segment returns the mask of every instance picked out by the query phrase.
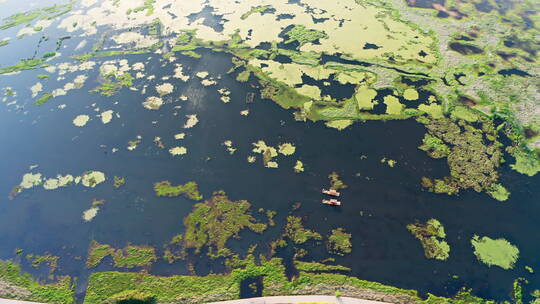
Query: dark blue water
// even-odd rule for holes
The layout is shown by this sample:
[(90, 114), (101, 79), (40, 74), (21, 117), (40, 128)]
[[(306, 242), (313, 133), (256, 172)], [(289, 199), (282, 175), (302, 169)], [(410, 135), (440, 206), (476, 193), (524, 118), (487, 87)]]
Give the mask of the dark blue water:
[[(182, 198), (156, 198), (152, 188), (154, 182), (168, 180), (175, 184), (196, 180), (206, 198), (214, 191), (224, 189), (232, 200), (246, 199), (251, 202), (254, 215), (263, 221), (265, 217), (256, 211), (260, 208), (277, 210), (276, 225), (262, 235), (242, 231), (240, 240), (232, 240), (227, 244), (235, 251), (244, 252), (254, 243), (260, 244), (259, 250), (266, 251), (265, 245), (276, 238), (289, 212), (304, 218), (307, 227), (326, 235), (334, 228), (341, 227), (352, 233), (353, 254), (336, 258), (337, 263), (353, 268), (351, 274), (364, 279), (441, 295), (452, 295), (463, 286), (472, 288), (475, 294), (488, 298), (509, 299), (512, 281), (519, 275), (528, 279), (527, 291), (540, 287), (540, 280), (524, 270), (525, 264), (540, 270), (540, 245), (537, 216), (540, 212), (540, 177), (527, 178), (503, 166), (501, 182), (513, 193), (508, 202), (500, 203), (483, 194), (465, 191), (454, 197), (429, 193), (420, 189), (421, 176), (441, 177), (449, 174), (445, 160), (433, 160), (417, 148), (426, 130), (415, 121), (399, 121), (358, 123), (342, 132), (327, 128), (321, 123), (294, 122), (292, 114), (268, 100), (255, 99), (253, 104), (245, 104), (246, 92), (258, 93), (254, 83), (237, 83), (234, 74), (225, 74), (232, 64), (228, 55), (204, 52), (201, 59), (178, 56), (186, 75), (208, 70), (213, 77), (222, 76), (216, 87), (203, 87), (195, 76), (186, 83), (170, 78), (176, 90), (164, 98), (167, 103), (158, 111), (150, 111), (140, 106), (147, 96), (125, 89), (111, 99), (87, 92), (97, 86), (97, 69), (91, 73), (85, 87), (49, 101), (44, 107), (34, 106), (28, 88), (36, 82), (41, 71), (28, 71), (15, 76), (0, 76), (0, 87), (12, 86), (18, 93), (17, 102), (25, 108), (19, 111), (0, 103), (0, 169), (0, 259), (15, 258), (15, 248), (23, 248), (25, 253), (60, 255), (58, 274), (69, 274), (79, 278), (78, 292), (82, 293), (88, 272), (113, 269), (108, 260), (90, 271), (83, 268), (88, 247), (92, 239), (119, 248), (129, 243), (156, 247), (160, 255), (162, 246), (183, 230), (182, 220), (191, 210), (195, 202)], [(48, 192), (38, 187), (24, 191), (12, 201), (6, 196), (33, 164), (40, 165), (35, 171), (50, 177), (61, 174), (79, 175), (87, 170), (104, 171), (109, 180), (93, 189), (77, 185)], [(514, 269), (509, 271), (482, 265), (473, 254), (469, 239), (475, 234), (506, 238), (520, 249), (520, 257)], [(425, 259), (421, 245), (405, 228), (406, 224), (434, 217), (444, 224), (451, 249), (450, 258), (444, 262)], [(264, 168), (259, 157), (255, 164), (248, 164), (246, 158), (252, 148), (251, 143), (263, 139), (269, 146), (291, 141), (297, 148), (295, 155), (277, 158), (279, 169)], [(327, 174), (337, 171), (349, 187), (343, 191), (342, 208), (331, 208), (320, 204), (320, 189), (328, 185)], [(125, 56), (132, 63), (150, 59), (145, 73), (160, 77), (173, 74), (174, 65), (163, 62), (158, 55)], [(157, 275), (188, 274), (185, 261), (171, 265), (159, 260), (149, 271)], [(199, 275), (223, 269), (205, 256), (189, 257)], [(81, 217), (93, 199), (106, 199), (106, 203), (92, 222), (86, 224)], [(188, 148), (188, 155), (174, 157), (151, 141), (158, 135), (167, 147), (182, 145)], [(103, 111), (111, 109), (121, 114), (104, 126), (95, 115), (93, 102)], [(323, 245), (305, 247), (310, 250), (306, 260), (322, 260), (328, 256)], [(80, 113), (90, 115), (93, 119), (83, 128), (74, 127), (71, 120)], [(200, 121), (193, 129), (182, 130), (186, 114), (197, 114)], [(231, 92), (231, 103), (221, 103), (216, 89), (226, 86)], [(163, 81), (136, 80), (136, 88), (148, 83), (148, 95), (155, 95), (153, 87)], [(118, 190), (112, 186), (114, 175), (127, 177), (127, 184)], [(142, 143), (133, 151), (126, 150), (127, 142), (142, 135)], [(221, 143), (231, 139), (238, 151), (230, 156)], [(24, 269), (45, 280), (47, 272), (34, 270), (22, 259)], [(305, 164), (305, 173), (295, 174), (292, 168), (298, 158)], [(393, 169), (379, 161), (384, 157), (398, 161)], [(12, 64), (12, 59), (22, 55), (13, 53), (13, 57), (2, 57), (1, 66)], [(56, 89), (55, 80), (44, 82), (44, 92)], [(65, 42), (72, 49), (82, 38), (74, 38)], [(173, 135), (186, 131), (186, 140), (174, 140)], [(249, 117), (240, 116), (239, 111), (250, 108)], [(292, 204), (302, 202), (298, 210), (292, 212)], [(181, 95), (189, 96), (187, 102), (176, 100)], [(67, 109), (57, 110), (57, 105), (67, 103)], [(112, 147), (121, 150), (111, 154)]]

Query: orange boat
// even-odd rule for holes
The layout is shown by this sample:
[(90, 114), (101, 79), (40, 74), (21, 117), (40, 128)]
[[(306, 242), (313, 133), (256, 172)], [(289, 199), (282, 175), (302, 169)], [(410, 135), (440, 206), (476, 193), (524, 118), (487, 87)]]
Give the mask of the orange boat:
[(322, 193), (329, 195), (338, 197), (340, 196), (340, 192), (337, 191), (333, 189), (327, 190), (328, 189), (324, 189), (323, 188)]
[(341, 206), (341, 202), (335, 199), (332, 199), (328, 200), (322, 200), (322, 203), (325, 204), (335, 206)]

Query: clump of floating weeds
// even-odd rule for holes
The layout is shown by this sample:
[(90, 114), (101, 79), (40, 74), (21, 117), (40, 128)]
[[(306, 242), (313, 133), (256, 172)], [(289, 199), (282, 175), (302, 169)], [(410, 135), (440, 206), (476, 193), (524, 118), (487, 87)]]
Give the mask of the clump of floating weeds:
[(411, 224), (407, 225), (407, 229), (421, 242), (426, 257), (431, 259), (446, 260), (449, 256), (450, 248), (448, 244), (445, 240), (446, 235), (442, 224), (438, 220), (434, 219), (430, 219), (424, 224), (419, 223)]
[(343, 228), (332, 229), (330, 236), (329, 234), (327, 242), (327, 247), (328, 251), (335, 254), (342, 255), (352, 252), (351, 234), (346, 232)]
[(486, 236), (480, 237), (475, 234), (471, 240), (471, 243), (474, 249), (474, 253), (479, 260), (489, 266), (495, 265), (505, 269), (512, 269), (519, 256), (519, 249), (503, 238), (496, 239), (492, 239)]
[(139, 246), (129, 245), (122, 249), (115, 249), (106, 244), (101, 244), (93, 240), (90, 246), (86, 263), (86, 268), (91, 268), (96, 266), (107, 256), (112, 256), (113, 262), (115, 267), (128, 268), (150, 266), (153, 262), (157, 260), (155, 249), (148, 246)]
[(251, 204), (246, 200), (234, 201), (230, 200), (223, 191), (216, 191), (212, 197), (204, 202), (195, 204), (193, 211), (184, 219), (185, 234), (174, 237), (167, 247), (166, 255), (169, 261), (185, 256), (187, 249), (193, 249), (196, 253), (200, 253), (203, 247), (208, 247), (210, 256), (215, 257), (226, 255), (231, 251), (226, 248), (227, 241), (232, 237), (238, 237), (238, 233), (245, 228), (247, 228), (257, 233), (261, 233), (267, 228), (267, 224), (258, 222), (250, 213)]
[(182, 185), (173, 186), (170, 181), (162, 181), (154, 184), (154, 190), (157, 196), (175, 197), (180, 195), (184, 195), (189, 198), (195, 200), (201, 200), (203, 197), (199, 192), (197, 183), (193, 181), (187, 182), (186, 184)]
[(114, 176), (114, 184), (113, 184), (116, 189), (117, 187), (117, 189), (121, 187), (126, 183), (126, 179), (123, 177)]

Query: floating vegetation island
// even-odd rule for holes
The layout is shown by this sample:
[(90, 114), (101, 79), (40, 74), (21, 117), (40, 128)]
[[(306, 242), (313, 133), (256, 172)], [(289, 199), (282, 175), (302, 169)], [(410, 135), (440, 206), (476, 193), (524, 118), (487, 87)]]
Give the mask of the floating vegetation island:
[(340, 255), (343, 255), (352, 252), (351, 234), (346, 232), (345, 232), (343, 228), (338, 228), (332, 230), (330, 235), (328, 236), (327, 247), (330, 252)]
[[(194, 206), (194, 210), (184, 219), (185, 234), (174, 236), (169, 245), (166, 252), (168, 260), (185, 257), (187, 249), (194, 249), (196, 253), (200, 253), (203, 247), (208, 247), (209, 251), (208, 254), (212, 257), (226, 256), (232, 252), (226, 248), (226, 244), (229, 239), (233, 237), (238, 237), (238, 234), (242, 229), (247, 228), (257, 233), (260, 233), (267, 229), (267, 224), (258, 222), (255, 219), (250, 213), (251, 204), (247, 201), (231, 201), (223, 191), (216, 191), (210, 199), (202, 203), (198, 203)], [(179, 251), (175, 255), (174, 251)]]
[(149, 266), (157, 259), (154, 248), (149, 247), (129, 245), (122, 249), (115, 249), (106, 244), (101, 244), (93, 240), (90, 246), (86, 263), (86, 267), (89, 268), (96, 267), (102, 260), (108, 256), (112, 256), (115, 267), (124, 268), (129, 268)]
[(495, 265), (505, 269), (512, 269), (519, 256), (519, 249), (506, 240), (501, 238), (499, 239), (492, 239), (486, 236), (480, 237), (475, 234), (471, 240), (472, 247), (474, 248), (474, 253), (479, 260), (489, 266)]
[(195, 200), (201, 200), (202, 196), (199, 192), (197, 183), (192, 181), (185, 184), (184, 185), (172, 186), (171, 182), (167, 181), (162, 181), (154, 184), (154, 190), (157, 196), (175, 197), (180, 195), (184, 195), (190, 199)]
[(426, 258), (442, 260), (448, 259), (450, 250), (450, 246), (448, 244), (445, 240), (446, 234), (443, 226), (438, 220), (434, 219), (430, 219), (424, 225), (419, 223), (411, 224), (407, 225), (407, 229), (421, 242)]

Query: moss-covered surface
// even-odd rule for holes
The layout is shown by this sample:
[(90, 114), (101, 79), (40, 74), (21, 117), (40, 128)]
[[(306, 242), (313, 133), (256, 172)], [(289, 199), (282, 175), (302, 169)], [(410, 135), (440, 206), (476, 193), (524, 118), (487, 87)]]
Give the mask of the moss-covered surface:
[(352, 252), (351, 234), (346, 232), (343, 228), (338, 228), (332, 230), (330, 235), (328, 236), (327, 243), (327, 248), (330, 253), (341, 255), (347, 254)]
[(226, 244), (229, 239), (233, 237), (238, 237), (239, 232), (246, 228), (258, 233), (262, 233), (267, 228), (267, 224), (258, 222), (250, 213), (251, 204), (246, 200), (234, 201), (230, 200), (223, 191), (216, 191), (212, 197), (204, 202), (195, 204), (194, 209), (184, 220), (185, 233), (174, 237), (169, 244), (167, 248), (167, 256), (169, 260), (175, 256), (180, 259), (186, 255), (186, 250), (191, 249), (196, 253), (200, 253), (203, 247), (208, 247), (208, 254), (213, 257), (219, 256), (228, 252)]
[(74, 290), (75, 286), (70, 277), (66, 276), (57, 278), (57, 282), (50, 284), (42, 284), (33, 279), (31, 275), (22, 272), (19, 266), (9, 261), (0, 261), (0, 283), (3, 287), (0, 291), (0, 297), (5, 298), (32, 301), (55, 304), (64, 304), (75, 303), (74, 298)]
[(147, 246), (137, 246), (129, 245), (122, 249), (115, 249), (106, 244), (101, 244), (95, 241), (92, 241), (88, 253), (86, 264), (86, 268), (91, 268), (96, 266), (106, 257), (110, 255), (112, 257), (115, 267), (125, 268), (144, 267), (149, 266), (157, 260), (155, 249)]
[(506, 240), (501, 238), (497, 239), (492, 239), (486, 236), (480, 237), (475, 234), (471, 240), (472, 247), (474, 248), (474, 253), (479, 260), (489, 266), (495, 265), (505, 269), (512, 269), (519, 256), (519, 249)]
[(437, 219), (430, 219), (424, 224), (418, 223), (407, 225), (407, 229), (421, 242), (426, 258), (432, 259), (445, 260), (449, 257), (450, 248), (449, 244), (445, 240), (446, 235), (443, 226)]
[(188, 182), (183, 185), (173, 186), (170, 181), (162, 181), (154, 184), (154, 190), (157, 196), (175, 197), (181, 195), (183, 195), (193, 200), (201, 200), (203, 197), (199, 192), (197, 183), (193, 181)]

